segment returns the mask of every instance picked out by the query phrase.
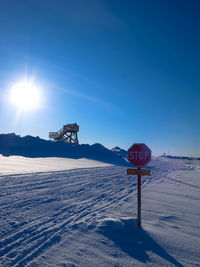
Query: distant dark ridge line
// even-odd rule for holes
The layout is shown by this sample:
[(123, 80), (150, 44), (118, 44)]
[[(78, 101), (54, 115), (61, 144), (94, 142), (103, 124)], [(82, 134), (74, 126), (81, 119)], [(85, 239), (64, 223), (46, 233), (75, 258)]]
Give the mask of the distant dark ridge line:
[(200, 158), (198, 157), (192, 157), (182, 156), (178, 156), (164, 155), (166, 156), (162, 155), (160, 156), (162, 157), (174, 159), (179, 159), (194, 160), (200, 160)]

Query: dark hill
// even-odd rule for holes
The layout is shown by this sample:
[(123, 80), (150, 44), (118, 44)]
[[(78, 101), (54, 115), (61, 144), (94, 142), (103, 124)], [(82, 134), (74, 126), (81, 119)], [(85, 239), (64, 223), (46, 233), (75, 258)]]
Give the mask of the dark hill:
[(35, 137), (29, 136), (21, 137), (17, 135), (13, 134), (0, 134), (0, 154), (6, 156), (17, 155), (27, 157), (61, 157), (77, 159), (82, 158), (86, 158), (100, 161), (113, 164), (118, 165), (128, 166), (129, 164), (122, 158), (115, 153), (100, 144), (95, 144), (91, 145), (85, 144), (75, 146), (61, 141), (53, 142), (55, 141), (49, 141)]

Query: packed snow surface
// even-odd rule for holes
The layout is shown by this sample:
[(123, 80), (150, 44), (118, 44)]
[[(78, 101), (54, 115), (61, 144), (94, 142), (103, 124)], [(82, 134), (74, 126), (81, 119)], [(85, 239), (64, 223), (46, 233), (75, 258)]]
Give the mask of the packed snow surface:
[(98, 161), (82, 158), (81, 159), (59, 158), (54, 157), (40, 158), (30, 158), (18, 156), (3, 157), (5, 156), (0, 155), (0, 175), (4, 174), (11, 174), (39, 172), (44, 172), (65, 170), (79, 168), (101, 167), (106, 166), (110, 166), (111, 164), (106, 163)]
[[(200, 246), (200, 166), (199, 161), (156, 158), (150, 162), (149, 167), (152, 171), (152, 176), (142, 176), (142, 229), (138, 229), (136, 224), (137, 188), (136, 176), (126, 176), (126, 167), (114, 166), (95, 167), (93, 165), (82, 168), (67, 170), (63, 170), (62, 158), (55, 160), (54, 166), (47, 166), (53, 164), (48, 158), (39, 165), (40, 159), (35, 158), (31, 163), (24, 158), (19, 157), (14, 160), (21, 161), (23, 166), (9, 174), (3, 171), (0, 177), (0, 266), (7, 266), (103, 266), (199, 266)], [(2, 158), (8, 169), (14, 158)], [(26, 163), (30, 168), (26, 174), (19, 171), (26, 170)], [(34, 163), (37, 168), (29, 166)], [(80, 162), (77, 158), (77, 168)], [(47, 170), (43, 167), (46, 163)]]

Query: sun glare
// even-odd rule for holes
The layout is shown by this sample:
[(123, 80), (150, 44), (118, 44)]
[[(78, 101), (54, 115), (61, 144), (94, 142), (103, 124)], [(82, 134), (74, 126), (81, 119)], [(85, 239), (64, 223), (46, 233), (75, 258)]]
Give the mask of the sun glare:
[(12, 89), (11, 87), (10, 97), (11, 103), (19, 108), (19, 109), (24, 110), (28, 110), (35, 109), (39, 107), (40, 99), (40, 92), (39, 88), (35, 86), (32, 82), (26, 81), (22, 81), (24, 82), (19, 82), (13, 85)]

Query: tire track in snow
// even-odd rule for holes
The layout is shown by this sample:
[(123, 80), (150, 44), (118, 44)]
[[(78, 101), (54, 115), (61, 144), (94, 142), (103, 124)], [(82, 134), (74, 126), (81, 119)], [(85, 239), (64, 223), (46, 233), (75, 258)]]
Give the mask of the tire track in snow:
[[(6, 252), (14, 247), (14, 246), (19, 244), (20, 241), (21, 243), (21, 239), (17, 241), (16, 240), (19, 235), (21, 238), (21, 235), (27, 232), (30, 232), (32, 227), (33, 227), (32, 223), (30, 228), (29, 225), (27, 228), (23, 229), (22, 230), (15, 234), (15, 236), (9, 236), (7, 239), (7, 243), (10, 242), (11, 239), (15, 239), (14, 240), (13, 244), (9, 245), (9, 247), (4, 248), (4, 253), (6, 250)], [(48, 223), (53, 220), (48, 220), (46, 221), (42, 221), (41, 223), (37, 224), (34, 225), (34, 229), (36, 227), (38, 227), (45, 224), (46, 223)], [(5, 240), (3, 241), (4, 245), (6, 244)], [(66, 209), (63, 209), (63, 211), (66, 211)], [(54, 218), (55, 216), (55, 212), (53, 216)], [(65, 226), (65, 222), (64, 224), (61, 226)], [(1, 250), (1, 254), (3, 254), (2, 252)], [(58, 219), (57, 215), (56, 218)], [(87, 208), (86, 206), (85, 210)], [(61, 213), (60, 210), (59, 213)], [(61, 218), (62, 220), (64, 219), (62, 218)], [(47, 233), (45, 232), (44, 232), (45, 234)], [(80, 213), (80, 208), (79, 211)], [(32, 247), (31, 249), (33, 249)], [(33, 235), (33, 232), (32, 233)]]
[[(10, 209), (12, 213), (13, 207), (24, 206), (30, 209), (30, 203), (35, 202), (41, 206), (45, 204), (44, 200), (46, 196), (47, 206), (49, 199), (54, 199), (52, 203), (63, 201), (63, 206), (55, 206), (44, 216), (37, 217), (30, 220), (19, 229), (15, 230), (11, 233), (6, 233), (0, 243), (0, 256), (3, 264), (9, 262), (10, 266), (24, 266), (38, 257), (45, 250), (60, 241), (63, 232), (69, 227), (83, 220), (93, 222), (93, 214), (101, 212), (114, 206), (118, 205), (119, 201), (123, 201), (136, 193), (136, 177), (131, 177), (126, 175), (126, 168), (120, 167), (102, 167), (83, 170), (76, 170), (56, 173), (23, 175), (13, 179), (7, 184), (3, 181), (5, 188), (13, 195), (15, 189), (18, 193), (25, 193), (25, 198), (20, 194), (16, 201)], [(156, 167), (153, 168), (155, 175), (150, 179), (144, 179), (143, 186), (146, 186), (162, 180), (168, 172), (173, 170), (173, 168), (169, 168), (169, 164), (163, 164), (167, 166), (163, 169)], [(35, 190), (42, 194), (43, 199), (34, 194)], [(77, 203), (70, 206), (68, 201)], [(4, 209), (9, 208), (4, 201)], [(48, 195), (43, 197), (43, 193)], [(66, 208), (64, 204), (66, 200)], [(61, 193), (62, 198), (58, 193)]]

